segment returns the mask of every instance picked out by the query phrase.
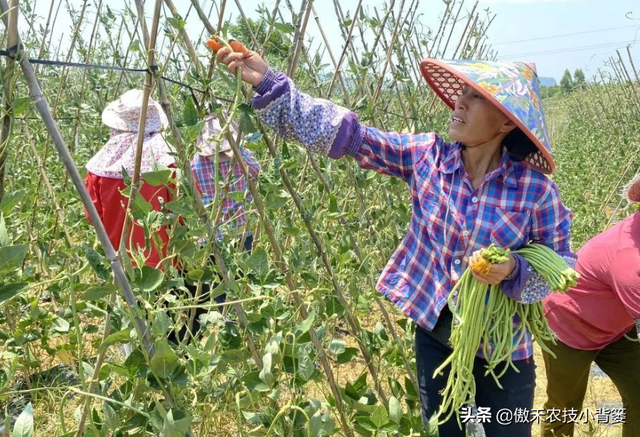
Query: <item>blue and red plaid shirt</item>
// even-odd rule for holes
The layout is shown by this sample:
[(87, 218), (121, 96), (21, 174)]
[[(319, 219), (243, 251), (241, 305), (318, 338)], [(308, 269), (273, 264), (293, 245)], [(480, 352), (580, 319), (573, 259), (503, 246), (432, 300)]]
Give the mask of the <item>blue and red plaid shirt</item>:
[[(246, 223), (245, 210), (245, 201), (239, 201), (229, 196), (232, 192), (248, 192), (248, 184), (238, 161), (231, 167), (231, 160), (218, 163), (219, 180), (220, 187), (224, 187), (229, 171), (233, 172), (229, 186), (226, 190), (221, 190), (222, 200), (222, 212), (221, 219), (218, 225), (223, 226), (231, 226), (238, 229)], [(205, 207), (213, 204), (216, 198), (215, 171), (215, 166), (212, 158), (206, 157), (196, 154), (191, 163), (191, 168), (198, 188), (201, 193)], [(241, 154), (248, 168), (252, 179), (257, 178), (261, 169), (259, 164), (251, 152), (246, 149), (241, 149)], [(245, 198), (248, 202), (252, 200), (251, 193), (247, 193)], [(221, 238), (222, 234), (218, 228), (217, 237)]]
[[(287, 138), (296, 139), (312, 151), (336, 158), (349, 154), (355, 158), (360, 167), (403, 179), (407, 184), (411, 195), (412, 215), (407, 233), (387, 264), (377, 284), (377, 289), (422, 327), (428, 330), (433, 329), (452, 289), (461, 276), (472, 253), (493, 243), (514, 250), (531, 241), (547, 245), (573, 263), (576, 257), (570, 251), (569, 241), (572, 212), (562, 204), (556, 185), (543, 174), (512, 158), (504, 151), (498, 168), (485, 176), (481, 185), (474, 189), (463, 165), (461, 153), (462, 145), (458, 143), (447, 143), (435, 134), (408, 134), (388, 133), (360, 124), (353, 112), (322, 99), (315, 99), (298, 91), (293, 83), (282, 73), (275, 74), (269, 71), (257, 89), (253, 104), (260, 118)], [(550, 292), (549, 286), (522, 257), (517, 257), (517, 272), (501, 284), (505, 294), (524, 303), (538, 302)], [(528, 332), (511, 357), (515, 360), (529, 358), (533, 352), (531, 338)]]

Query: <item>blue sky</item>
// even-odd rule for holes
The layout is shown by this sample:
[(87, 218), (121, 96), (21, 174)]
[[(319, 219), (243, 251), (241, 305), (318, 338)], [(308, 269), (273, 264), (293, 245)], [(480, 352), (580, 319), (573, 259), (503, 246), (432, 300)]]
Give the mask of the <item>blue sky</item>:
[[(518, 60), (535, 62), (540, 76), (552, 77), (559, 81), (566, 67), (572, 72), (577, 68), (582, 68), (588, 78), (596, 74), (598, 69), (606, 67), (605, 62), (610, 56), (617, 56), (615, 50), (620, 48), (626, 62), (627, 56), (625, 47), (630, 44), (636, 67), (640, 70), (640, 0), (480, 0), (478, 11), (487, 10), (497, 15), (488, 32), (490, 40), (498, 51), (500, 60)], [(336, 17), (332, 0), (316, 0), (314, 4), (323, 27), (336, 52), (342, 47), (343, 41), (336, 27)], [(446, 6), (442, 0), (420, 0), (419, 12), (423, 24), (435, 28)], [(256, 7), (262, 3), (269, 9), (273, 8), (275, 1), (240, 0), (245, 13), (253, 18), (257, 18)], [(197, 37), (203, 28), (194, 11), (187, 19), (187, 28), (192, 37)], [(319, 42), (321, 38), (313, 18), (308, 24), (307, 37)], [(374, 6), (380, 11), (385, 1), (381, 0), (363, 0), (363, 6), (373, 13)], [(239, 14), (234, 1), (228, 0), (225, 15), (236, 18)], [(340, 0), (343, 11), (354, 11), (359, 0)], [(180, 12), (185, 15), (190, 2), (186, 0), (174, 0)], [(109, 6), (114, 9), (122, 9), (125, 0), (108, 0)], [(70, 23), (67, 17), (62, 17), (58, 27), (69, 33)], [(146, 0), (146, 11), (148, 23), (152, 14), (153, 0)], [(38, 9), (44, 23), (48, 5), (39, 5)], [(205, 10), (209, 10), (212, 0), (199, 0)], [(476, 0), (466, 0), (464, 8), (471, 10)], [(217, 7), (214, 7), (210, 21), (217, 22)], [(80, 0), (69, 0), (80, 9)], [(297, 9), (300, 5), (300, 0), (292, 0)], [(282, 8), (283, 14), (289, 16), (287, 8)], [(401, 0), (396, 0), (396, 12)], [(407, 8), (412, 1), (405, 0)]]
[[(626, 62), (626, 44), (635, 40), (639, 41), (630, 49), (640, 70), (640, 0), (481, 0), (477, 10), (488, 9), (497, 15), (488, 32), (488, 37), (498, 51), (500, 60), (535, 61), (540, 76), (552, 77), (559, 81), (566, 67), (572, 72), (577, 68), (582, 68), (588, 78), (595, 74), (609, 57), (616, 54), (615, 49), (620, 48)], [(433, 27), (439, 23), (438, 18), (445, 10), (443, 2), (434, 0), (421, 0), (419, 13), (423, 13), (423, 22)], [(335, 16), (331, 2), (322, 1), (323, 5), (317, 6), (318, 14), (323, 15), (322, 11), (333, 20)], [(357, 0), (341, 0), (344, 9), (356, 10)], [(364, 0), (363, 5), (380, 7), (382, 1)], [(467, 0), (464, 6), (471, 10), (475, 0)], [(514, 42), (535, 38), (546, 38), (532, 41)], [(593, 30), (613, 29), (597, 32)], [(576, 33), (580, 35), (561, 36)]]

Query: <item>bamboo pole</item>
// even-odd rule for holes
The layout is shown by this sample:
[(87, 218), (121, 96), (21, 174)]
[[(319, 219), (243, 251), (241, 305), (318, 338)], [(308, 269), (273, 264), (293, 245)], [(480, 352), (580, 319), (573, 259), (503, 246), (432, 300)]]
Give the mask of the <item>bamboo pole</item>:
[[(399, 33), (400, 25), (399, 19), (392, 32), (390, 43), (386, 55), (386, 60), (375, 91), (372, 101), (372, 106), (375, 105), (380, 95), (380, 94), (387, 68), (392, 61), (393, 50), (397, 37)], [(405, 0), (402, 0), (400, 6), (400, 11), (398, 15), (401, 16), (405, 4)]]
[[(317, 27), (325, 44), (327, 51), (334, 66), (337, 66), (337, 62), (330, 47), (329, 43), (323, 28), (319, 20), (319, 17), (313, 5), (311, 5), (312, 12), (313, 12)], [(348, 89), (341, 71), (337, 70), (338, 77), (340, 81), (342, 90), (347, 102), (351, 102)]]
[(633, 58), (630, 51), (630, 46), (628, 45), (627, 44), (626, 49), (628, 56), (632, 69), (633, 72), (637, 82), (640, 84), (640, 79), (638, 71), (635, 67), (634, 63)]
[(354, 17), (348, 32), (345, 43), (345, 47), (343, 49), (339, 59), (336, 67), (336, 71), (333, 76), (327, 94), (326, 93), (327, 98), (330, 98), (333, 92), (334, 87), (337, 75), (340, 69), (346, 55), (347, 48), (349, 47), (349, 42), (353, 33), (354, 28), (357, 22), (357, 16), (359, 13), (362, 4), (362, 0), (359, 0), (354, 15)]
[(439, 41), (437, 52), (435, 53), (435, 57), (445, 57), (448, 46), (455, 28), (465, 0), (461, 0), (460, 5), (457, 12), (455, 17), (452, 22), (451, 28), (446, 41), (443, 49), (442, 52), (439, 52), (440, 47), (440, 43)]
[[(55, 25), (57, 21), (58, 14), (60, 10), (62, 4), (62, 0), (60, 0), (56, 9), (53, 20), (53, 24), (52, 24), (50, 33), (49, 34), (48, 46), (51, 46)], [(58, 50), (61, 46), (61, 44), (60, 44), (57, 46)]]
[(18, 34), (17, 27), (18, 23), (19, 5), (18, 0), (11, 0), (11, 7), (9, 14), (7, 29), (7, 41), (10, 56), (6, 58), (6, 68), (4, 72), (2, 105), (4, 110), (0, 127), (0, 201), (2, 200), (4, 193), (6, 164), (9, 151), (9, 139), (12, 128), (13, 115), (12, 114), (13, 96), (15, 85), (14, 79), (15, 65), (13, 58), (17, 53), (17, 49), (13, 48), (18, 45)]
[(154, 11), (154, 19), (152, 23), (152, 30), (150, 38), (148, 36), (144, 14), (144, 7), (140, 2), (136, 1), (136, 5), (138, 8), (139, 20), (142, 31), (145, 36), (145, 45), (147, 53), (147, 64), (149, 69), (146, 74), (143, 89), (142, 105), (140, 112), (139, 126), (135, 153), (133, 173), (131, 177), (131, 183), (130, 192), (127, 203), (125, 221), (124, 221), (120, 244), (120, 252), (124, 254), (131, 229), (132, 224), (131, 213), (132, 200), (139, 194), (140, 176), (140, 171), (144, 141), (146, 120), (149, 100), (153, 84), (153, 74), (152, 69), (157, 67), (155, 59), (155, 48), (157, 33), (161, 2), (156, 0), (156, 5)]
[(303, 0), (303, 4), (301, 10), (301, 14), (304, 9), (304, 18), (301, 17), (301, 22), (297, 28), (294, 40), (294, 46), (295, 48), (292, 56), (289, 62), (288, 76), (293, 77), (297, 67), (299, 54), (304, 44), (304, 35), (306, 34), (306, 30), (310, 17), (313, 4), (313, 0)]
[[(53, 14), (53, 9), (55, 4), (55, 0), (51, 0), (50, 5), (49, 11), (47, 17), (47, 21), (46, 21), (38, 54), (38, 58), (42, 58), (44, 55), (44, 50), (47, 39), (47, 34), (48, 34), (52, 16)], [(35, 69), (36, 75), (39, 71), (39, 64)]]
[[(87, 48), (87, 52), (84, 63), (89, 63), (91, 59), (93, 52), (93, 45), (98, 26), (100, 19), (100, 15), (103, 2), (104, 1), (100, 0), (99, 1), (96, 13), (96, 17), (92, 31)], [(81, 100), (78, 105), (76, 113), (76, 119), (74, 123), (72, 138), (74, 140), (73, 144), (75, 144), (75, 139), (77, 134), (80, 121), (81, 110), (82, 100)], [(84, 97), (84, 93), (88, 71), (88, 69), (84, 69), (82, 76), (80, 90), (79, 95)], [(72, 153), (74, 150), (72, 147)]]

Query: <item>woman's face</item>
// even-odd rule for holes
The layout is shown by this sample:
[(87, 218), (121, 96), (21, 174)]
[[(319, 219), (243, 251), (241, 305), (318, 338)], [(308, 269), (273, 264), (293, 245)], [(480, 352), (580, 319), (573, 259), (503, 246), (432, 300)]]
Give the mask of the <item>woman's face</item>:
[(456, 101), (454, 110), (451, 117), (449, 133), (452, 140), (462, 143), (467, 147), (475, 147), (484, 144), (501, 135), (504, 136), (516, 126), (496, 107), (479, 93), (471, 87), (466, 85), (462, 93)]

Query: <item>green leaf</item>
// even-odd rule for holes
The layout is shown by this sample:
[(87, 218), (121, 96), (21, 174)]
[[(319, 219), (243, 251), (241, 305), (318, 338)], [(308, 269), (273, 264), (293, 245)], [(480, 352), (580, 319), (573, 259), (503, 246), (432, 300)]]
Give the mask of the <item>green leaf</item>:
[(10, 246), (11, 242), (11, 241), (8, 234), (5, 223), (4, 216), (0, 210), (0, 247)]
[(271, 386), (275, 380), (275, 379), (272, 373), (272, 353), (266, 353), (263, 357), (263, 367), (259, 374), (260, 379), (267, 385)]
[(113, 333), (108, 336), (103, 343), (101, 343), (99, 347), (97, 352), (100, 353), (105, 350), (109, 347), (115, 344), (119, 344), (128, 343), (130, 340), (130, 328), (125, 328), (125, 329)]
[(69, 322), (62, 318), (58, 317), (53, 321), (52, 327), (52, 331), (60, 333), (65, 333), (69, 332), (70, 328), (70, 326)]
[(296, 326), (295, 330), (296, 336), (300, 336), (306, 333), (310, 330), (313, 325), (314, 320), (316, 315), (314, 311), (312, 310), (308, 315), (307, 319), (304, 320)]
[(6, 301), (10, 300), (28, 286), (28, 283), (10, 283), (6, 284), (0, 285), (0, 305)]
[(181, 129), (181, 131), (184, 135), (185, 142), (190, 143), (195, 142), (197, 138), (201, 133), (204, 126), (204, 121), (202, 120), (193, 125), (188, 125)]
[(152, 325), (152, 331), (155, 336), (160, 337), (165, 336), (168, 332), (171, 326), (171, 320), (165, 312), (161, 311), (155, 314), (155, 319)]
[(143, 266), (141, 275), (136, 278), (136, 283), (143, 291), (148, 292), (154, 291), (163, 281), (163, 273), (162, 271), (145, 265)]
[[(146, 427), (149, 419), (141, 414), (140, 413), (136, 413), (128, 419), (120, 428), (119, 431), (131, 431), (130, 435), (142, 435), (140, 432)], [(138, 433), (133, 431), (138, 430)]]
[(359, 400), (362, 395), (361, 394), (367, 386), (367, 373), (363, 373), (353, 384), (347, 382), (345, 388), (345, 393), (350, 397), (355, 400)]
[(86, 257), (91, 267), (94, 271), (98, 277), (104, 280), (108, 280), (110, 275), (110, 269), (106, 267), (102, 260), (103, 258), (92, 248), (88, 246), (85, 246), (86, 253)]
[(184, 437), (188, 431), (190, 424), (190, 418), (181, 411), (171, 409), (167, 414), (164, 422), (163, 435), (166, 437)]
[(269, 270), (268, 255), (264, 247), (259, 246), (254, 249), (252, 253), (246, 261), (246, 265), (253, 270), (259, 275), (262, 276), (266, 274)]
[(240, 117), (239, 127), (243, 133), (249, 133), (257, 131), (257, 129), (254, 124), (252, 119), (251, 116), (244, 112), (243, 112)]
[(145, 216), (153, 209), (150, 203), (146, 201), (144, 197), (140, 193), (136, 191), (135, 195), (133, 196), (132, 203), (132, 211), (140, 216)]
[(186, 216), (193, 214), (193, 210), (186, 200), (183, 198), (181, 198), (167, 203), (166, 206), (169, 210), (175, 213)]
[(389, 417), (386, 409), (383, 405), (379, 405), (375, 407), (375, 408), (371, 416), (371, 420), (378, 430), (389, 422)]
[(183, 111), (183, 121), (185, 126), (192, 126), (197, 124), (199, 120), (198, 113), (193, 100), (192, 96), (190, 96), (186, 99)]
[(356, 419), (357, 423), (361, 425), (365, 430), (372, 432), (376, 432), (377, 430), (376, 426), (373, 424), (372, 420), (366, 417), (358, 416), (360, 417), (356, 417)]
[(297, 373), (304, 381), (308, 381), (311, 377), (315, 371), (315, 367), (314, 363), (306, 349), (302, 348), (299, 350), (300, 357), (298, 360), (298, 364)]
[(418, 400), (418, 394), (413, 383), (409, 378), (405, 376), (405, 388), (407, 396), (407, 398), (414, 400)]
[(163, 339), (159, 344), (155, 353), (150, 362), (150, 367), (157, 375), (163, 379), (167, 379), (178, 366), (178, 357), (169, 345), (167, 340)]
[(338, 211), (338, 207), (336, 198), (334, 194), (332, 193), (329, 197), (329, 212), (333, 213), (337, 213)]
[(2, 247), (0, 247), (0, 271), (7, 269), (19, 268), (21, 265), (27, 253), (28, 247), (27, 243), (21, 245), (17, 245)]
[(0, 210), (4, 215), (8, 215), (13, 208), (19, 203), (22, 198), (24, 193), (23, 190), (19, 190), (9, 193), (5, 193), (0, 204)]
[(14, 100), (13, 105), (13, 115), (16, 116), (20, 115), (26, 111), (30, 106), (31, 102), (31, 98), (29, 97), (21, 97)]
[(244, 140), (248, 143), (255, 143), (259, 142), (262, 137), (262, 133), (258, 131), (255, 131), (245, 135)]
[(293, 33), (295, 32), (295, 28), (292, 24), (288, 23), (283, 23), (277, 22), (273, 24), (275, 28), (282, 32), (286, 34)]
[(356, 358), (358, 356), (359, 350), (358, 348), (346, 348), (345, 351), (338, 356), (337, 361), (340, 364), (344, 364), (349, 362)]
[(238, 202), (241, 202), (245, 200), (246, 195), (244, 191), (234, 191), (236, 192), (231, 192), (226, 195), (226, 197), (227, 197), (234, 200)]
[(159, 169), (161, 170), (156, 170), (148, 172), (142, 174), (142, 179), (150, 185), (155, 186), (160, 186), (167, 185), (170, 179), (173, 172), (171, 169)]
[(29, 402), (25, 408), (19, 416), (15, 423), (13, 430), (10, 437), (34, 437), (34, 426), (33, 411), (32, 404)]
[(329, 345), (329, 350), (332, 354), (337, 355), (338, 355), (342, 354), (345, 350), (346, 342), (342, 340), (334, 339), (332, 339)]
[(140, 51), (140, 42), (139, 40), (135, 40), (131, 42), (128, 49), (130, 50), (128, 51)]
[(82, 300), (89, 301), (97, 301), (105, 297), (117, 292), (117, 288), (111, 284), (107, 284), (102, 286), (97, 286), (89, 288), (82, 296)]
[(103, 407), (104, 421), (104, 425), (108, 430), (115, 431), (120, 425), (120, 421), (117, 414), (111, 406), (106, 402), (104, 402)]
[(396, 397), (392, 396), (389, 400), (389, 418), (394, 422), (399, 424), (402, 418), (403, 414), (402, 407), (400, 401)]
[(391, 433), (395, 431), (399, 428), (399, 424), (393, 421), (389, 421), (379, 429), (381, 431), (387, 433)]
[(179, 30), (185, 27), (186, 23), (187, 22), (180, 18), (168, 17), (167, 22), (173, 27)]

